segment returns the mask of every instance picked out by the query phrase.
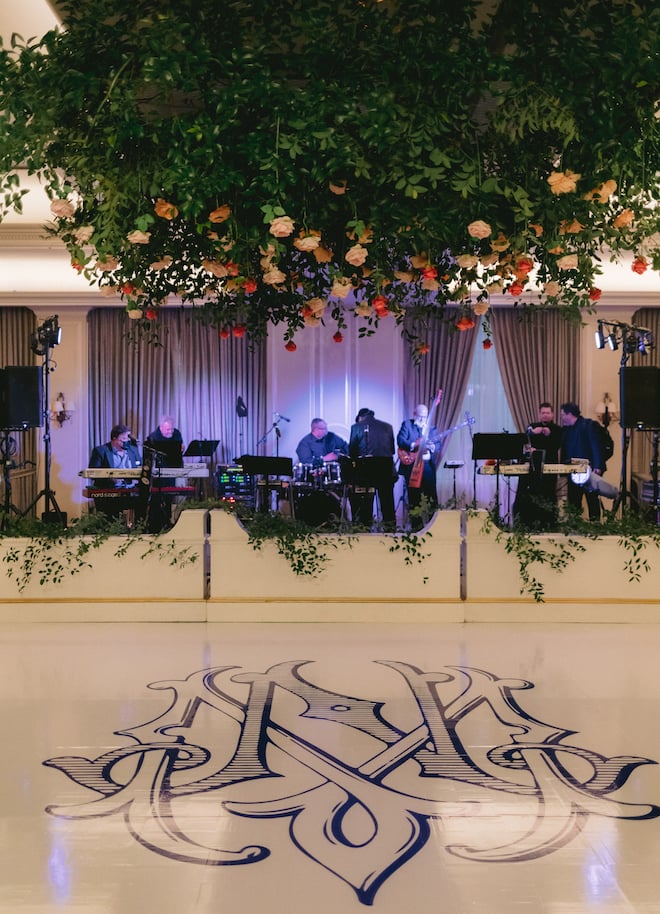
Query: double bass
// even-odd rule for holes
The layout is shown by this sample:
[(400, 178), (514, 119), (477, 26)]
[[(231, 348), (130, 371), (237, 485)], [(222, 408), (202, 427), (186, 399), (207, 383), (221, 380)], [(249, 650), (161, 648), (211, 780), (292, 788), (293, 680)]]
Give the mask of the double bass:
[(408, 488), (420, 488), (421, 486), (424, 469), (424, 455), (428, 441), (428, 431), (431, 426), (431, 419), (440, 402), (442, 395), (442, 389), (439, 389), (433, 402), (428, 411), (428, 420), (423, 435), (417, 440), (417, 447), (411, 472), (408, 482)]

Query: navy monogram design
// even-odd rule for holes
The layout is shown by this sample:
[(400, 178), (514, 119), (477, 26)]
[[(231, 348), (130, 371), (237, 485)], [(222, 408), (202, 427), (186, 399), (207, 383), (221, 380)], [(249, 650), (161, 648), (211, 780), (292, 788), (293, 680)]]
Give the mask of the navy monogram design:
[[(383, 882), (425, 847), (435, 820), (440, 820), (447, 853), (469, 860), (502, 863), (535, 859), (566, 846), (594, 816), (649, 820), (660, 815), (657, 805), (621, 802), (614, 796), (638, 767), (654, 761), (634, 756), (607, 757), (570, 742), (576, 732), (548, 725), (524, 712), (515, 695), (534, 686), (526, 680), (500, 678), (483, 670), (454, 665), (432, 673), (403, 662), (375, 662), (368, 670), (377, 695), (387, 683), (387, 703), (323, 688), (323, 667), (314, 662), (281, 662), (262, 672), (247, 672), (231, 665), (197, 671), (185, 679), (153, 683), (150, 688), (172, 693), (169, 708), (155, 720), (115, 732), (131, 742), (93, 759), (71, 756), (49, 759), (43, 764), (58, 769), (95, 796), (78, 806), (48, 806), (50, 814), (71, 819), (123, 816), (132, 835), (146, 848), (175, 860), (216, 866), (257, 864), (271, 853), (255, 827), (252, 845), (215, 847), (202, 827), (195, 831), (196, 813), (207, 824), (209, 815), (288, 819), (290, 839), (300, 851), (352, 887), (361, 903), (370, 906)], [(516, 810), (506, 822), (507, 808)]]

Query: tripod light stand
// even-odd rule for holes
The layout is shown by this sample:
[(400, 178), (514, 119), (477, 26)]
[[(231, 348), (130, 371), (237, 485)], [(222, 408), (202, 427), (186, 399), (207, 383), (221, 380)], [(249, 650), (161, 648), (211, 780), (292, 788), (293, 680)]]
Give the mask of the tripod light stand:
[(31, 342), (32, 351), (36, 354), (43, 357), (42, 372), (43, 383), (42, 388), (43, 393), (42, 408), (44, 435), (43, 433), (45, 473), (44, 487), (36, 496), (23, 513), (23, 516), (27, 515), (43, 497), (45, 510), (42, 514), (42, 520), (55, 521), (66, 526), (66, 515), (60, 510), (50, 486), (51, 456), (50, 411), (50, 374), (54, 369), (51, 365), (51, 349), (61, 342), (61, 329), (58, 323), (58, 316), (54, 315), (46, 320), (36, 331)]

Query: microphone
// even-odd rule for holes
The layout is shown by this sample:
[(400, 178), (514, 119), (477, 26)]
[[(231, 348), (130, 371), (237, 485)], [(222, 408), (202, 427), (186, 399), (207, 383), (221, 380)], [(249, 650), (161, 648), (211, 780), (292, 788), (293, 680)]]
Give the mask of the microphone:
[(531, 425), (527, 427), (527, 435), (529, 435), (532, 433), (533, 429)]
[(291, 422), (290, 418), (287, 417), (278, 413), (275, 413), (276, 419), (276, 421), (283, 420), (287, 422)]

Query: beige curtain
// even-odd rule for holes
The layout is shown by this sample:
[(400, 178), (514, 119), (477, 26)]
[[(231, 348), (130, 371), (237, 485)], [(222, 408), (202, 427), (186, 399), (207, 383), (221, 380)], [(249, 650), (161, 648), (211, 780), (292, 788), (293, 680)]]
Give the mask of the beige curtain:
[(528, 316), (514, 308), (497, 308), (491, 310), (491, 323), (496, 354), (507, 398), (518, 432), (523, 432), (530, 421), (537, 416), (539, 404), (544, 401), (552, 402), (558, 422), (559, 407), (562, 402), (577, 401), (579, 394), (580, 356), (580, 326), (563, 318), (555, 311), (540, 311)]
[[(26, 510), (36, 496), (38, 489), (38, 479), (36, 466), (37, 442), (42, 430), (38, 429), (0, 431), (10, 464), (8, 476), (0, 471), (2, 486), (0, 493), (0, 507), (4, 508), (7, 495), (10, 499), (10, 503), (21, 513)], [(38, 364), (38, 360), (31, 350), (31, 341), (37, 326), (36, 318), (33, 312), (26, 307), (0, 307), (0, 367), (15, 366), (33, 366)]]
[(408, 364), (404, 372), (403, 385), (404, 401), (410, 417), (416, 404), (425, 403), (430, 406), (438, 391), (442, 389), (442, 396), (436, 415), (430, 418), (440, 430), (454, 427), (462, 405), (472, 364), (478, 333), (476, 328), (470, 331), (458, 331), (453, 320), (448, 323), (438, 322), (425, 330), (425, 339), (431, 349), (416, 365), (413, 359), (413, 344), (408, 345)]
[[(185, 309), (162, 309), (158, 319), (159, 342), (131, 342), (127, 336), (131, 326), (122, 310), (101, 308), (91, 311), (88, 318), (89, 348), (89, 405), (90, 448), (109, 439), (110, 428), (119, 421), (128, 425), (137, 439), (144, 440), (157, 425), (162, 413), (173, 416), (186, 444), (195, 439), (220, 440), (215, 459), (220, 464), (230, 464), (243, 453), (255, 453), (259, 431), (266, 423), (265, 345), (250, 346), (246, 339), (220, 339), (217, 330), (206, 326)], [(239, 395), (247, 403), (249, 415), (243, 419), (238, 419), (236, 406)]]

